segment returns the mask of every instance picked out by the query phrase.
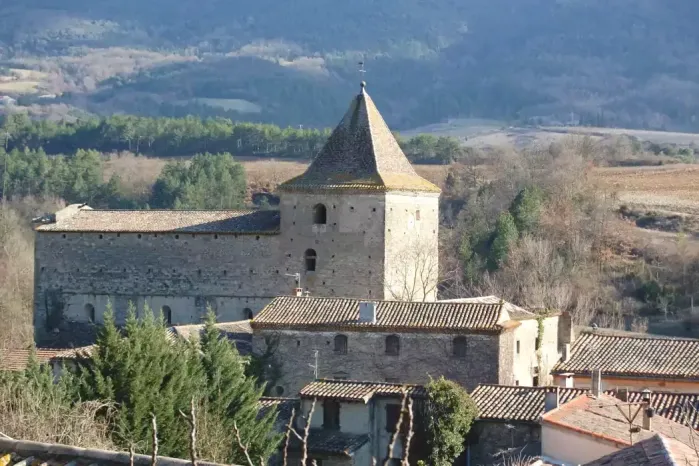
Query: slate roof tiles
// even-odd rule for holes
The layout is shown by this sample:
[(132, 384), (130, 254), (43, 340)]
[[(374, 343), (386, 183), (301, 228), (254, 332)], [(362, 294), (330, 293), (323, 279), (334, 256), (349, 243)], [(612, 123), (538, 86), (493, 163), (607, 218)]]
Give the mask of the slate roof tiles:
[(280, 191), (307, 191), (338, 190), (349, 191), (415, 191), (439, 193), (440, 189), (417, 174), (400, 147), (371, 98), (362, 86), (361, 91), (352, 101), (348, 110), (341, 121), (332, 133), (326, 144), (305, 173), (280, 185)]
[(567, 361), (559, 362), (552, 370), (553, 374), (570, 373), (581, 375), (589, 375), (593, 369), (601, 369), (603, 375), (635, 377), (653, 377), (699, 379), (699, 340), (605, 335), (591, 332), (581, 334), (571, 347), (571, 355)]
[(497, 333), (510, 325), (518, 325), (513, 322), (505, 322), (501, 303), (494, 304), (486, 303), (409, 302), (393, 301), (378, 301), (376, 311), (376, 323), (359, 321), (359, 308), (360, 300), (345, 298), (286, 297), (277, 297), (255, 317), (251, 324), (253, 329), (273, 328), (278, 329), (287, 329), (369, 331), (409, 331), (454, 333), (483, 332)]

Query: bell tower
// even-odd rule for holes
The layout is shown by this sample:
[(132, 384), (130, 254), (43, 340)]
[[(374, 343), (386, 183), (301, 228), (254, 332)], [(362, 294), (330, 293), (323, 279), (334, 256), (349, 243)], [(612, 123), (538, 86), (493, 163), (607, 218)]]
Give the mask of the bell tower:
[(404, 154), (366, 90), (366, 84), (362, 82), (360, 92), (352, 100), (348, 110), (306, 172), (280, 185), (281, 247), (290, 273), (301, 272), (301, 286), (315, 296), (333, 296), (363, 299), (434, 300), (436, 296), (438, 253), (437, 249), (439, 188), (418, 175)]

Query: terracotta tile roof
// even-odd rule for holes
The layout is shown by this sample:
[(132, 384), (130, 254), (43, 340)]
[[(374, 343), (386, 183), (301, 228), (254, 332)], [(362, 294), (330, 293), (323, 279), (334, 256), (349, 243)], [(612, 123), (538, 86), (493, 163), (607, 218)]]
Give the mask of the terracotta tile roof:
[[(130, 462), (129, 453), (121, 452), (93, 449), (86, 449), (65, 445), (53, 444), (7, 439), (0, 437), (0, 465), (7, 466), (28, 466), (32, 465), (69, 466), (128, 466)], [(157, 456), (157, 464), (163, 466), (186, 466), (192, 463), (188, 460)], [(135, 454), (133, 464), (139, 466), (148, 466), (152, 465), (150, 455)], [(215, 466), (215, 463), (205, 462), (199, 462), (203, 466)]]
[[(478, 407), (480, 420), (533, 422), (537, 422), (544, 411), (545, 397), (545, 392), (555, 387), (533, 387), (480, 384), (472, 391), (471, 396)], [(699, 430), (699, 394), (664, 392), (651, 392), (651, 406), (656, 410), (656, 415), (661, 416), (684, 425), (690, 425)], [(559, 406), (581, 395), (589, 393), (589, 389), (559, 387)], [(639, 391), (629, 391), (626, 395), (627, 402), (638, 403), (642, 401), (643, 393)], [(621, 395), (618, 390), (609, 390), (604, 393), (620, 400)]]
[(426, 397), (427, 393), (424, 386), (418, 385), (396, 384), (388, 383), (341, 380), (319, 379), (307, 385), (300, 391), (299, 396), (305, 398), (334, 399), (340, 401), (362, 402), (367, 403), (373, 396), (379, 396), (402, 397), (403, 390), (407, 390), (408, 394), (413, 397)]
[[(20, 371), (25, 369), (29, 360), (31, 350), (27, 349), (0, 349), (0, 370)], [(43, 364), (48, 362), (58, 354), (65, 350), (59, 349), (42, 348), (34, 350), (34, 352), (38, 362)]]
[(269, 410), (274, 409), (277, 411), (277, 418), (276, 422), (283, 430), (285, 432), (294, 409), (298, 412), (299, 404), (299, 398), (287, 398), (265, 397), (261, 397), (259, 401), (260, 413), (260, 417), (266, 414)]
[[(542, 425), (552, 425), (611, 442), (627, 445), (649, 438), (657, 433), (661, 433), (668, 437), (676, 439), (686, 445), (690, 445), (692, 440), (696, 435), (693, 430), (683, 425), (660, 416), (653, 416), (652, 421), (652, 430), (640, 429), (630, 435), (628, 422), (616, 406), (620, 406), (625, 412), (630, 409), (632, 417), (640, 405), (625, 405), (618, 399), (605, 394), (597, 398), (587, 395), (582, 395), (555, 409), (544, 414), (541, 421)], [(640, 412), (634, 419), (633, 426), (642, 427), (642, 416)]]
[(614, 336), (591, 333), (582, 333), (571, 346), (571, 355), (568, 360), (559, 362), (552, 370), (553, 374), (568, 373), (589, 375), (593, 369), (600, 369), (604, 375), (635, 377), (663, 377), (670, 378), (699, 379), (699, 340), (644, 337)]
[(417, 174), (404, 154), (371, 98), (362, 87), (361, 91), (352, 101), (348, 110), (322, 149), (305, 173), (280, 185), (280, 191), (308, 191), (331, 190), (374, 191), (417, 191), (439, 193), (440, 189)]
[[(314, 454), (325, 454), (343, 456), (350, 456), (361, 447), (369, 442), (369, 435), (365, 434), (354, 434), (336, 431), (319, 429), (313, 429), (309, 431), (308, 446), (309, 453)], [(296, 437), (292, 437), (297, 441), (292, 445), (297, 448), (301, 445)]]
[(38, 225), (35, 230), (45, 232), (115, 232), (174, 233), (179, 232), (190, 233), (273, 234), (279, 233), (280, 216), (278, 211), (270, 210), (189, 211), (185, 210), (94, 210), (88, 207), (78, 208), (72, 215), (58, 216), (58, 221)]
[[(474, 389), (471, 396), (478, 407), (479, 415), (478, 420), (538, 422), (544, 411), (545, 392), (553, 387), (533, 387), (481, 384)], [(587, 393), (587, 389), (559, 388), (559, 404), (563, 404), (583, 394)]]
[(520, 320), (533, 319), (537, 317), (537, 314), (529, 311), (519, 306), (503, 300), (496, 296), (491, 295), (489, 296), (462, 298), (444, 300), (440, 300), (437, 302), (460, 303), (469, 303), (473, 304), (477, 303), (486, 304), (496, 304), (503, 303), (503, 308), (509, 315), (511, 319)]
[(88, 346), (80, 347), (61, 350), (54, 355), (52, 359), (66, 359), (89, 358), (92, 354), (92, 350), (93, 352), (97, 345), (90, 345)]
[(515, 322), (505, 322), (501, 304), (459, 303), (384, 301), (377, 301), (376, 314), (376, 323), (358, 321), (360, 300), (345, 298), (277, 297), (255, 317), (251, 324), (253, 329), (273, 328), (278, 329), (290, 329), (368, 331), (409, 331), (458, 333), (479, 332), (499, 332)]
[(658, 434), (591, 462), (585, 464), (585, 466), (665, 466), (696, 465), (699, 461), (699, 457), (694, 449), (673, 439)]

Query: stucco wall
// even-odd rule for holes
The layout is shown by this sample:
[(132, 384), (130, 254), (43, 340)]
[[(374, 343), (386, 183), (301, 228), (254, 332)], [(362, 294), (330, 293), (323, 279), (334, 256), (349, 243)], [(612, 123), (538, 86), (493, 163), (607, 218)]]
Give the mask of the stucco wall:
[(438, 242), (439, 220), (438, 195), (431, 195), (404, 193), (388, 193), (386, 197), (386, 227), (385, 284), (385, 299), (393, 299), (415, 301), (435, 301), (437, 296), (438, 264)]
[[(538, 334), (538, 321), (534, 319), (520, 321), (520, 326), (513, 331), (515, 336), (514, 378), (522, 386), (534, 386), (532, 368), (538, 367), (538, 362), (535, 345)], [(539, 376), (539, 386), (546, 385), (551, 379), (549, 373), (551, 368), (555, 365), (559, 358), (558, 347), (558, 316), (545, 318), (543, 324), (544, 329), (541, 350), (541, 370)], [(517, 340), (519, 344), (519, 354), (517, 350)]]
[(542, 450), (542, 457), (555, 460), (565, 463), (565, 466), (585, 464), (592, 461), (617, 451), (626, 445), (616, 444), (582, 434), (573, 431), (548, 424), (543, 424), (541, 428)]
[[(348, 354), (334, 354), (334, 338), (338, 333), (322, 332), (255, 330), (253, 337), (253, 349), (258, 353), (263, 353), (267, 346), (266, 339), (273, 343), (282, 377), (274, 384), (283, 387), (285, 396), (293, 396), (305, 385), (314, 379), (314, 370), (309, 365), (315, 364), (314, 352), (318, 350), (318, 378), (344, 378), (356, 380), (367, 380), (412, 383), (428, 383), (430, 375), (436, 377), (442, 375), (461, 384), (471, 391), (478, 383), (513, 383), (511, 373), (512, 349), (509, 345), (503, 354), (507, 354), (510, 361), (502, 370), (499, 364), (500, 342), (502, 338), (512, 340), (511, 336), (484, 334), (465, 335), (467, 342), (467, 353), (465, 358), (453, 357), (452, 344), (454, 335), (420, 333), (407, 333), (397, 334), (400, 338), (400, 356), (385, 355), (385, 339), (390, 333), (356, 332), (344, 332), (348, 339)], [(279, 395), (272, 386), (272, 393)]]

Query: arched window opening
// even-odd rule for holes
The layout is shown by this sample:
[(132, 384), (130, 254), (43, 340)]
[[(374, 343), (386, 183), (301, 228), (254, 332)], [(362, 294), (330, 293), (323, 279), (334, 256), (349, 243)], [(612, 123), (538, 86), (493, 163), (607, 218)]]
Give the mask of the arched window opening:
[(164, 319), (167, 324), (168, 325), (172, 325), (172, 311), (170, 307), (166, 305), (163, 305), (161, 309), (162, 314)]
[(246, 319), (248, 320), (252, 320), (253, 318), (253, 311), (249, 308), (245, 308), (243, 311)]
[(94, 323), (96, 319), (95, 310), (94, 306), (89, 303), (84, 305), (84, 312), (85, 316), (89, 322), (93, 322)]
[(316, 262), (317, 256), (316, 251), (312, 249), (308, 249), (305, 253), (305, 267), (306, 271), (315, 271), (316, 269)]
[(453, 356), (457, 358), (465, 358), (467, 351), (467, 342), (466, 337), (460, 336), (453, 339)]
[(334, 352), (337, 354), (347, 354), (348, 344), (348, 340), (347, 336), (343, 335), (336, 335), (334, 339)]
[(327, 224), (327, 210), (324, 204), (316, 204), (313, 209), (313, 220), (314, 224)]
[(400, 341), (398, 336), (394, 335), (386, 336), (385, 345), (385, 351), (387, 355), (399, 356), (400, 351)]

